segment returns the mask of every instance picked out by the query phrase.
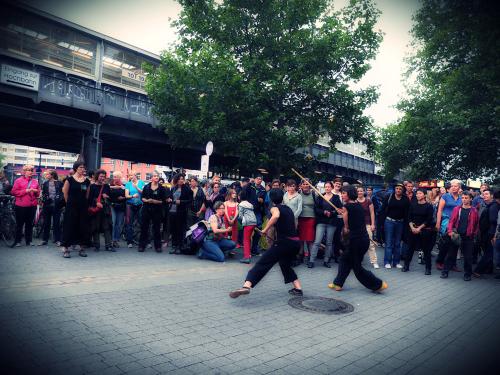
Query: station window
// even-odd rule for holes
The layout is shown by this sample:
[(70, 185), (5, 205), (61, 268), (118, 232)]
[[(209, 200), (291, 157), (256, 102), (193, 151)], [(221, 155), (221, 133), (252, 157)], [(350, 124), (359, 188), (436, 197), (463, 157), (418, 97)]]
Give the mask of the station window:
[(0, 35), (0, 48), (10, 53), (40, 61), (50, 65), (55, 68), (59, 67), (91, 75), (95, 75), (95, 69), (97, 42), (78, 32), (35, 15), (24, 13), (19, 10), (7, 7), (4, 15), (0, 21), (0, 27), (2, 31)]
[(130, 87), (144, 89), (145, 81), (145, 73), (143, 69), (143, 64), (147, 62), (152, 63), (142, 57), (133, 53), (105, 43), (103, 61), (103, 79), (111, 81)]

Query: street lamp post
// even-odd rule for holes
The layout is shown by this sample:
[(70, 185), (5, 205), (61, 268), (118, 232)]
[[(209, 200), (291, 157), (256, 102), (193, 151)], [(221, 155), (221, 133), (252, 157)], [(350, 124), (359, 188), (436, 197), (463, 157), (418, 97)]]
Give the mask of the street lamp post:
[(52, 153), (48, 152), (38, 151), (39, 155), (39, 162), (37, 170), (38, 178), (39, 185), (41, 183), (42, 171), (41, 167), (42, 155), (48, 155)]

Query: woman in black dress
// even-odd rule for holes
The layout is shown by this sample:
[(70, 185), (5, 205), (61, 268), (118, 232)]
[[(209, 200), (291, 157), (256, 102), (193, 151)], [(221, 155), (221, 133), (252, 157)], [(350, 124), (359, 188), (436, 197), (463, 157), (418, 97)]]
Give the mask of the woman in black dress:
[(63, 257), (70, 258), (70, 254), (69, 247), (75, 245), (79, 245), (79, 255), (83, 257), (87, 256), (82, 246), (88, 246), (89, 244), (87, 192), (89, 188), (90, 182), (85, 175), (85, 166), (83, 162), (76, 161), (73, 166), (74, 174), (66, 179), (62, 190), (66, 204), (64, 216), (63, 233), (63, 239), (62, 243), (63, 249)]
[(345, 204), (343, 211), (343, 218), (344, 224), (343, 233), (344, 237), (348, 237), (349, 243), (346, 247), (340, 259), (337, 277), (328, 287), (337, 291), (341, 290), (352, 269), (359, 282), (367, 288), (379, 292), (389, 287), (386, 282), (379, 279), (371, 272), (363, 268), (362, 263), (363, 258), (369, 247), (369, 238), (366, 228), (363, 208), (357, 201), (357, 191), (355, 187), (351, 185), (343, 188), (342, 197)]
[(163, 204), (166, 198), (166, 190), (159, 182), (159, 172), (153, 171), (151, 182), (144, 187), (142, 194), (142, 200), (143, 204), (142, 213), (141, 232), (138, 250), (140, 252), (144, 252), (148, 239), (150, 222), (152, 224), (153, 232), (154, 246), (156, 252), (162, 252), (161, 243), (161, 235), (160, 231), (163, 218)]
[(185, 185), (185, 177), (181, 174), (176, 174), (173, 178), (170, 198), (171, 204), (170, 213), (169, 211), (171, 225), (172, 247), (170, 253), (180, 254), (183, 247), (184, 238), (187, 224), (187, 213), (192, 201), (192, 193), (190, 188)]

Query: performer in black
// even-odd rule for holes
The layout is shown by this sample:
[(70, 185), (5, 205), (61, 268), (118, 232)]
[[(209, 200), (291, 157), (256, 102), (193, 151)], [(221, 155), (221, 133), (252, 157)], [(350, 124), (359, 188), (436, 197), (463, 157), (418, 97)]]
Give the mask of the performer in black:
[(248, 273), (245, 281), (242, 287), (233, 291), (229, 294), (231, 298), (236, 298), (250, 293), (251, 288), (255, 287), (260, 281), (275, 264), (279, 263), (284, 279), (285, 284), (292, 282), (294, 287), (288, 292), (293, 295), (300, 296), (303, 294), (300, 282), (292, 267), (293, 262), (300, 249), (300, 242), (295, 227), (295, 220), (293, 212), (290, 208), (282, 204), (283, 198), (283, 191), (279, 189), (271, 189), (269, 193), (270, 199), (275, 206), (270, 209), (271, 217), (266, 226), (261, 233), (266, 235), (272, 226), (275, 226), (277, 238), (272, 247), (266, 251), (252, 269)]
[(328, 287), (337, 291), (341, 290), (352, 269), (359, 282), (367, 288), (376, 291), (382, 291), (388, 287), (387, 283), (379, 279), (371, 272), (363, 268), (362, 263), (363, 258), (369, 247), (369, 239), (364, 219), (364, 212), (362, 206), (356, 201), (357, 197), (357, 191), (354, 186), (350, 185), (343, 188), (342, 197), (345, 204), (343, 216), (344, 224), (344, 235), (348, 236), (349, 242), (340, 260), (337, 277)]

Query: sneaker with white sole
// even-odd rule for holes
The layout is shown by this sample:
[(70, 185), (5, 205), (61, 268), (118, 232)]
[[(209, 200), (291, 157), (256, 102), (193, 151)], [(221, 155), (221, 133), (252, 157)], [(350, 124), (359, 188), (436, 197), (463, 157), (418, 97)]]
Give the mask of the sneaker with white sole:
[(384, 268), (385, 267), (386, 269), (390, 269), (393, 267), (389, 264), (385, 264)]
[(400, 264), (398, 264), (397, 263), (396, 268), (401, 269), (404, 267)]
[(379, 267), (378, 263), (374, 263), (373, 266), (374, 269), (379, 269)]
[(133, 244), (131, 243), (130, 243), (126, 246), (129, 248), (133, 248)]

